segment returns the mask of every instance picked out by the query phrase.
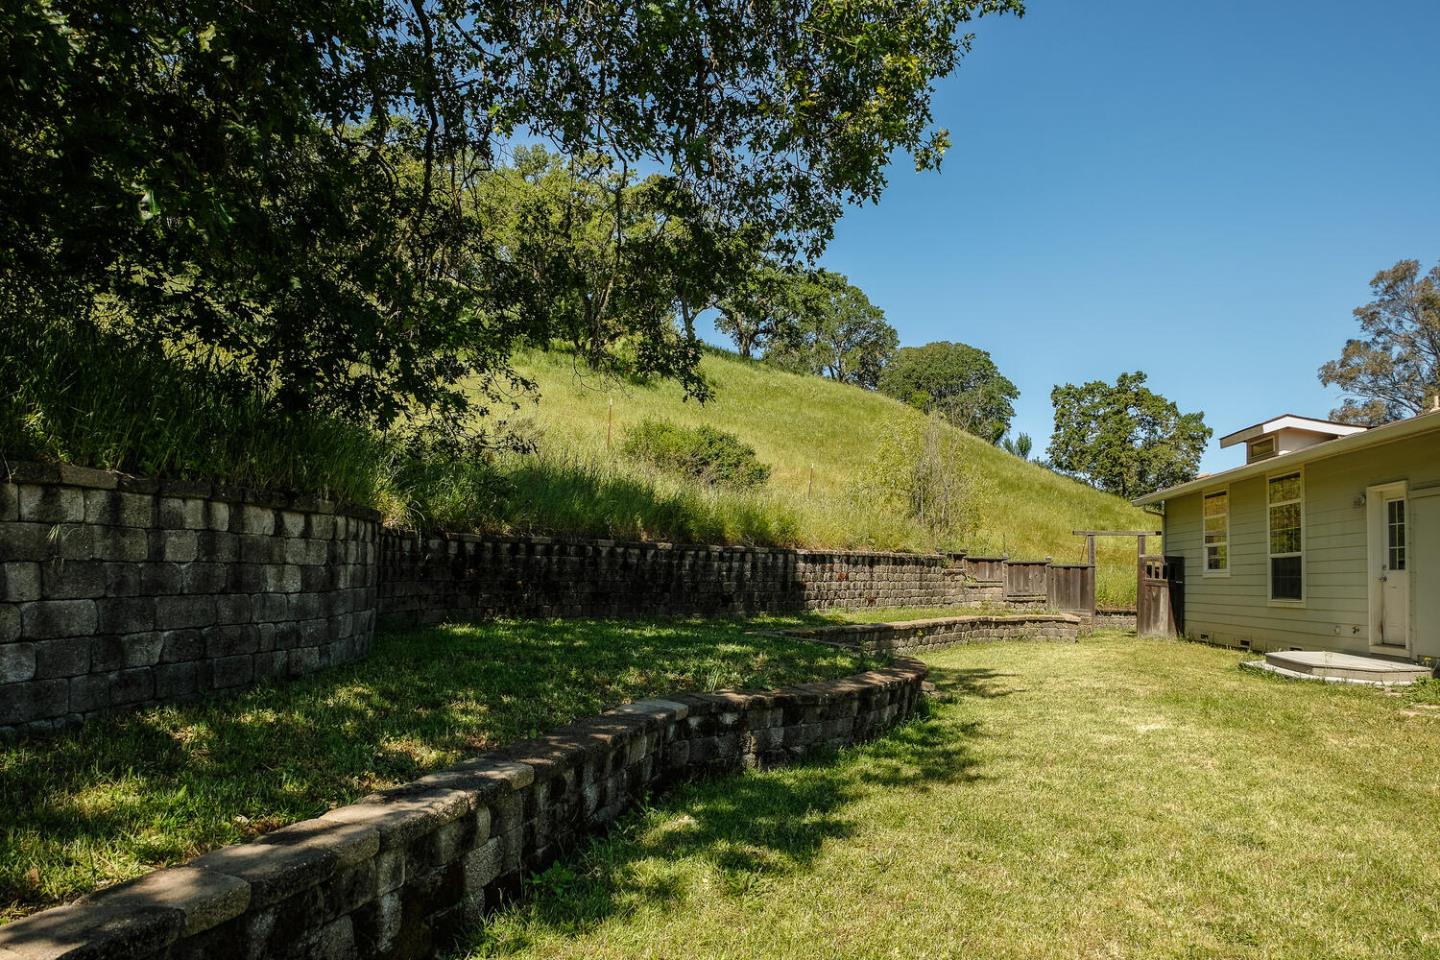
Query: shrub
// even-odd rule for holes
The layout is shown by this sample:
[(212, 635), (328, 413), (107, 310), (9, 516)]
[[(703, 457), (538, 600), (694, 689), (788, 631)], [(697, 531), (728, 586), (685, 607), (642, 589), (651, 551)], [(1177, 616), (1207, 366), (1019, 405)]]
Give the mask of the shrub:
[(745, 489), (764, 485), (770, 476), (770, 467), (759, 461), (753, 448), (731, 433), (706, 426), (686, 427), (659, 421), (647, 420), (628, 430), (623, 449), (626, 456), (711, 485)]
[(992, 483), (967, 447), (966, 439), (956, 431), (946, 429), (939, 413), (933, 413), (924, 421), (909, 419), (886, 426), (876, 453), (864, 467), (850, 491), (856, 502), (871, 510), (888, 509), (907, 514), (927, 532), (933, 545), (944, 549), (960, 549), (970, 545), (980, 523), (982, 503), (990, 497)]

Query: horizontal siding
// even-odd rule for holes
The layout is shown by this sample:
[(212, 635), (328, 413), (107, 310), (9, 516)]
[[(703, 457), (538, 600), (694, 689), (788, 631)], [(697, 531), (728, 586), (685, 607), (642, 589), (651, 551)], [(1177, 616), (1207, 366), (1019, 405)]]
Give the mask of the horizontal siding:
[(1411, 539), (1415, 562), (1415, 584), (1425, 583), (1428, 587), (1416, 590), (1412, 641), (1415, 654), (1440, 658), (1440, 489), (1433, 489), (1424, 495), (1412, 497), (1413, 526)]
[[(1203, 494), (1198, 493), (1166, 503), (1166, 553), (1185, 558), (1185, 629), (1193, 638), (1205, 633), (1214, 642), (1235, 643), (1245, 640), (1262, 649), (1301, 646), (1362, 652), (1368, 651), (1369, 583), (1367, 509), (1357, 501), (1369, 486), (1405, 479), (1413, 490), (1440, 485), (1440, 441), (1433, 436), (1388, 445), (1345, 458), (1313, 464), (1305, 469), (1304, 521), (1305, 603), (1299, 606), (1272, 604), (1268, 598), (1268, 533), (1265, 477), (1230, 484), (1230, 575), (1205, 576), (1201, 514)], [(1427, 593), (1421, 584), (1440, 583), (1440, 541), (1427, 528), (1440, 525), (1424, 513), (1427, 507), (1440, 515), (1440, 497), (1432, 497), (1411, 514), (1412, 595)], [(1412, 615), (1415, 651), (1440, 655), (1440, 624), (1431, 623), (1428, 600), (1419, 601)]]

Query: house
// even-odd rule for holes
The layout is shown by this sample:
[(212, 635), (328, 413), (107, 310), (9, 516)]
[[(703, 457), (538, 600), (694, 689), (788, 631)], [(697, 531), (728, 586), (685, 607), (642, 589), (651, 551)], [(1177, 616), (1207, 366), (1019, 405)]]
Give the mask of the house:
[(1165, 555), (1182, 561), (1173, 565), (1183, 635), (1193, 639), (1266, 651), (1299, 649), (1396, 656), (1428, 662), (1440, 658), (1440, 410), (1372, 429), (1285, 414), (1223, 437), (1221, 447), (1245, 445), (1246, 464), (1141, 497), (1134, 503), (1163, 510)]

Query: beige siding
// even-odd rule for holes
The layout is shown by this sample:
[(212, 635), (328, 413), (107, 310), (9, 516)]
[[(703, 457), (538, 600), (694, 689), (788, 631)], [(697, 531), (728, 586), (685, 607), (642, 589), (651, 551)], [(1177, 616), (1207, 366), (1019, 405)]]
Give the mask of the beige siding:
[(1411, 544), (1416, 557), (1415, 599), (1414, 603), (1415, 623), (1412, 639), (1416, 655), (1440, 659), (1440, 486), (1411, 493), (1412, 518)]
[[(1248, 640), (1257, 650), (1296, 647), (1368, 652), (1369, 596), (1367, 509), (1356, 502), (1369, 486), (1405, 479), (1412, 496), (1411, 545), (1412, 646), (1417, 654), (1440, 655), (1439, 625), (1429, 596), (1440, 591), (1440, 497), (1425, 497), (1425, 489), (1440, 486), (1440, 441), (1433, 434), (1304, 465), (1304, 600), (1300, 606), (1269, 601), (1267, 533), (1266, 480), (1260, 476), (1230, 485), (1230, 575), (1205, 575), (1201, 515), (1202, 494), (1193, 494), (1166, 502), (1166, 553), (1185, 557), (1185, 630), (1193, 638), (1234, 645)], [(1275, 464), (1274, 474), (1290, 472), (1284, 463)]]

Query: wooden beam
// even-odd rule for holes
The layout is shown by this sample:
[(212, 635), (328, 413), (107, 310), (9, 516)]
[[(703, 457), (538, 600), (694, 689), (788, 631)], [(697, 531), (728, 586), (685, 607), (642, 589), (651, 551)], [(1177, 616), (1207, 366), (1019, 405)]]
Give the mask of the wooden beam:
[(1162, 535), (1162, 531), (1156, 530), (1131, 530), (1127, 531), (1087, 530), (1073, 530), (1072, 534), (1078, 536), (1095, 537), (1100, 536), (1123, 537), (1145, 537)]

